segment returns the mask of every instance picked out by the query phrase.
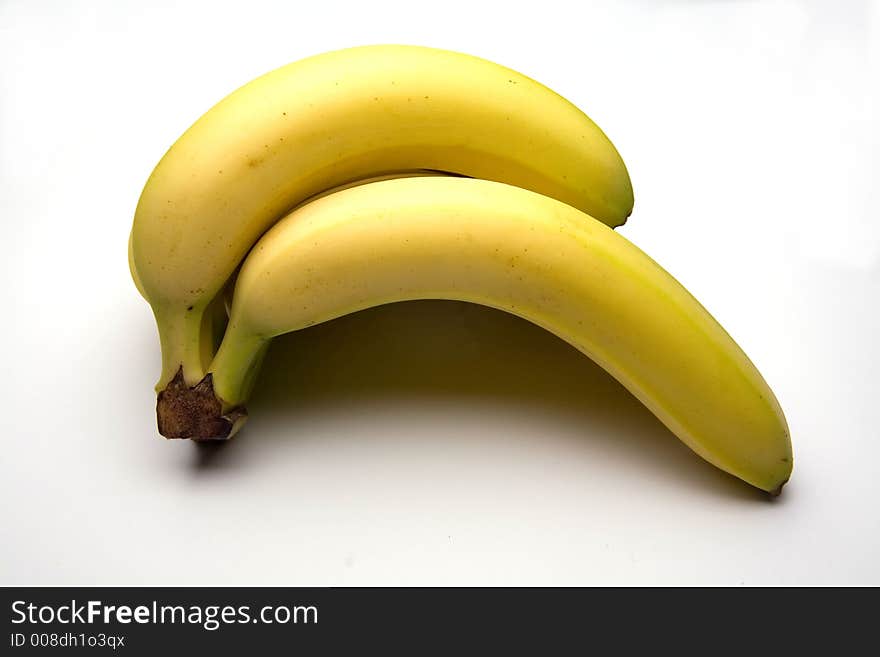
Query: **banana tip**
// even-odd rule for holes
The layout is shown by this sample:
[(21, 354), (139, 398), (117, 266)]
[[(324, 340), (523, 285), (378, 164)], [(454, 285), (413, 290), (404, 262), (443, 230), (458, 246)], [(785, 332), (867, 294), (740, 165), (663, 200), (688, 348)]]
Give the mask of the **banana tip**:
[(786, 480), (780, 484), (775, 489), (768, 491), (771, 498), (775, 498), (779, 497), (781, 493), (783, 488), (788, 482), (787, 478)]

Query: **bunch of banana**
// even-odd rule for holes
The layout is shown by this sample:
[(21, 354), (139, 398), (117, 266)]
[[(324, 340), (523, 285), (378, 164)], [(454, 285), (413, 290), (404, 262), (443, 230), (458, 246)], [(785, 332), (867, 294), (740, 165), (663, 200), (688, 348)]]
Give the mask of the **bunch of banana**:
[[(485, 60), (437, 49), (375, 45), (319, 55), (278, 69), (238, 89), (201, 117), (172, 147), (153, 171), (139, 201), (129, 244), (129, 260), (135, 284), (153, 308), (161, 340), (163, 367), (157, 387), (159, 431), (168, 438), (229, 439), (247, 418), (245, 406), (269, 344), (275, 336), (377, 305), (412, 299), (457, 299), (503, 309), (548, 329), (596, 361), (623, 384), (690, 448), (712, 464), (768, 492), (778, 493), (791, 474), (792, 458), (788, 429), (778, 402), (758, 371), (727, 333), (675, 279), (612, 228), (623, 224), (633, 207), (632, 189), (625, 166), (611, 142), (583, 112), (535, 81)], [(234, 283), (227, 327), (223, 305)]]

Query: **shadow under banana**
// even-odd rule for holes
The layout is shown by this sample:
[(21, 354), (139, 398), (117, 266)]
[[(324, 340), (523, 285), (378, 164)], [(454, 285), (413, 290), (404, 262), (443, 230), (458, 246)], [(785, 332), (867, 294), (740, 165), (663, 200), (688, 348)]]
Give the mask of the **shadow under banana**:
[[(599, 440), (603, 451), (635, 468), (674, 478), (684, 485), (747, 501), (767, 503), (768, 496), (699, 459), (613, 377), (570, 345), (546, 331), (513, 315), (474, 304), (450, 301), (408, 301), (369, 309), (275, 338), (250, 402), (253, 417), (241, 436), (229, 442), (195, 443), (197, 469), (242, 467), (241, 452), (268, 435), (295, 441), (302, 428), (296, 419), (306, 411), (336, 413), (371, 404), (393, 405), (402, 409), (433, 400), (449, 401), (464, 408), (485, 408), (488, 416), (497, 415), (500, 407), (539, 416), (552, 433), (555, 419), (583, 427), (583, 446), (594, 451)], [(536, 433), (534, 440), (540, 442), (543, 436)]]

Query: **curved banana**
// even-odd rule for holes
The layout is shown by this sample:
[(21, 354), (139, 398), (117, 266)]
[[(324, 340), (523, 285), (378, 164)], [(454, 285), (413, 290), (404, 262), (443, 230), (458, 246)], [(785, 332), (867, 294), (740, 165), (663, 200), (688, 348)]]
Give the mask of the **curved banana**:
[(213, 107), (180, 137), (154, 169), (138, 202), (132, 233), (133, 268), (157, 319), (164, 363), (157, 389), (162, 389), (179, 370), (190, 385), (203, 377), (205, 363), (200, 353), (205, 310), (260, 235), (291, 208), (311, 196), (334, 186), (380, 173), (419, 168), (434, 169), (518, 185), (564, 201), (614, 226), (622, 224), (633, 208), (632, 188), (625, 166), (611, 142), (589, 118), (569, 102), (525, 76), (482, 59), (448, 51), (408, 46), (369, 46), (323, 54), (282, 67), (246, 84)]
[(158, 422), (164, 436), (203, 439), (228, 437), (242, 424), (245, 403), (271, 337), (380, 304), (413, 299), (451, 299), (477, 303), (508, 311), (551, 331), (594, 359), (640, 399), (666, 426), (699, 455), (720, 468), (766, 491), (777, 492), (788, 479), (793, 462), (787, 425), (778, 402), (758, 371), (727, 333), (675, 279), (621, 235), (566, 204), (520, 188), (483, 180), (446, 178), (414, 178), (373, 183), (333, 194), (304, 206), (280, 221), (257, 243), (239, 273), (227, 332), (204, 380), (193, 389), (179, 381), (160, 397)]

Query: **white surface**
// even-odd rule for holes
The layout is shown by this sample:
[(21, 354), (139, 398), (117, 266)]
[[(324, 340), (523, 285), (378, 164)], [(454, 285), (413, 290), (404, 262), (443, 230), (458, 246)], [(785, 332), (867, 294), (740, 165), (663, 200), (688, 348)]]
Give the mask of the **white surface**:
[[(880, 583), (880, 413), (878, 409), (880, 257), (878, 217), (880, 12), (877, 2), (630, 2), (571, 9), (580, 3), (542, 1), (498, 9), (480, 2), (263, 3), (37, 3), (20, 0), (0, 3), (0, 217), (3, 233), (0, 342), (3, 346), (0, 583), (109, 584), (755, 584)], [(246, 430), (234, 443), (215, 451), (156, 437), (152, 386), (160, 363), (151, 312), (129, 281), (125, 245), (138, 194), (157, 159), (188, 125), (227, 91), (279, 64), (337, 47), (374, 42), (416, 43), (457, 49), (493, 59), (535, 77), (583, 107), (609, 133), (628, 163), (636, 191), (636, 213), (621, 231), (676, 275), (720, 320), (761, 369), (786, 410), (793, 437), (796, 471), (782, 497), (773, 502), (694, 457), (613, 380), (569, 346), (523, 321), (478, 307), (436, 302), (403, 304), (362, 313), (280, 339), (268, 360)]]

